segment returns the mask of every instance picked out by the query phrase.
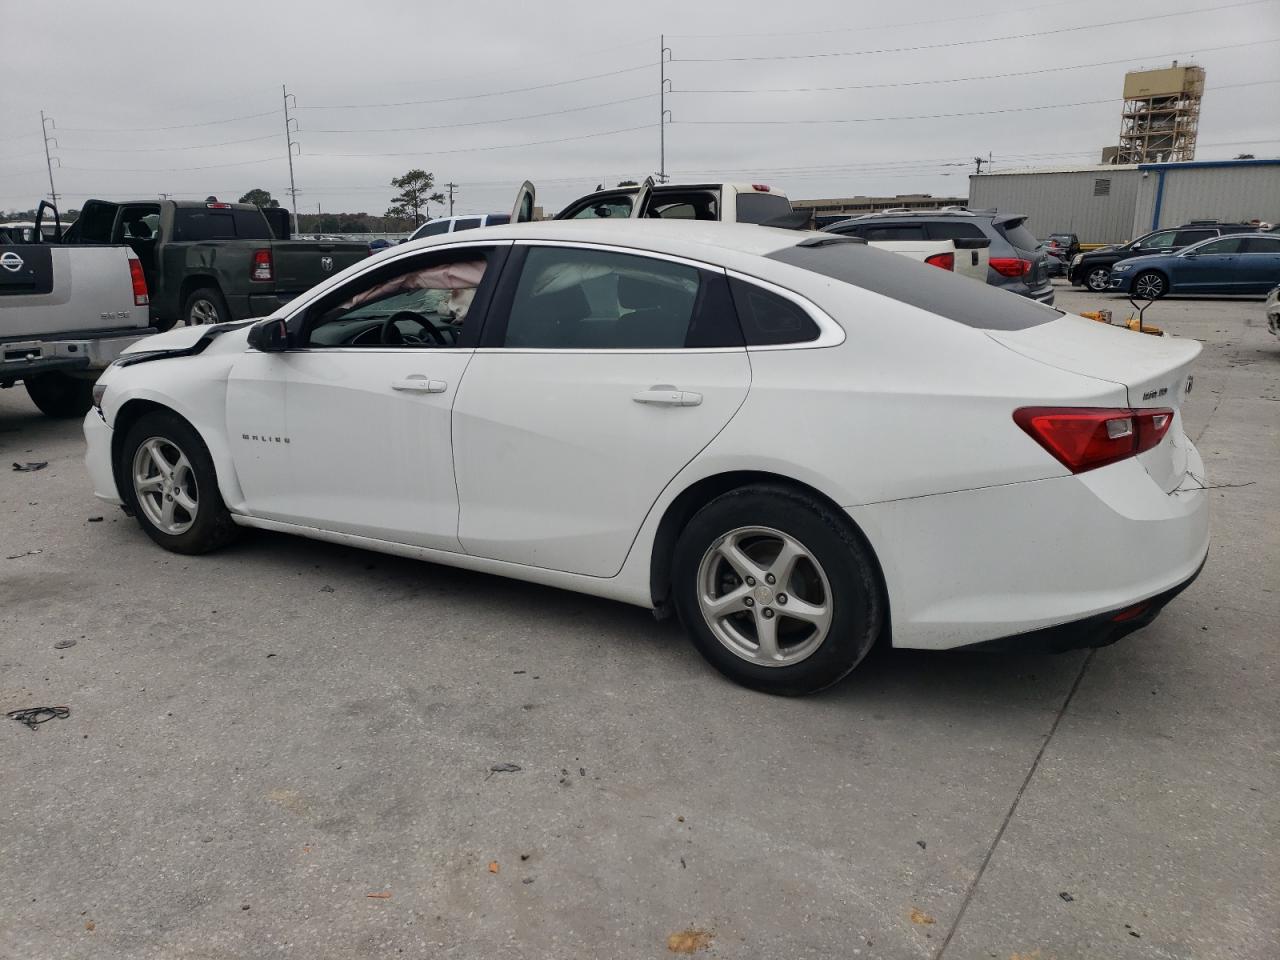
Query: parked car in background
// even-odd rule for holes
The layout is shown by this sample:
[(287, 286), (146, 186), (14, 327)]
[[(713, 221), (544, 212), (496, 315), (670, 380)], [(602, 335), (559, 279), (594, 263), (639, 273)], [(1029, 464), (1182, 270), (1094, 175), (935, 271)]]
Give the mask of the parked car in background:
[(1048, 273), (1050, 277), (1065, 276), (1068, 268), (1067, 263), (1056, 251), (1045, 243), (1041, 247), (1047, 258)]
[[(125, 245), (79, 245), (51, 242), (47, 237), (58, 238), (56, 226), (46, 233), (41, 222), (30, 225), (30, 242), (0, 244), (0, 389), (22, 382), (34, 404), (46, 415), (57, 417), (81, 416), (90, 408), (92, 386), (99, 373), (126, 348), (151, 333), (147, 287), (139, 258)], [(56, 220), (56, 210), (42, 202), (38, 218), (49, 209)]]
[(1127, 293), (1141, 299), (1156, 299), (1171, 293), (1200, 294), (1265, 294), (1280, 282), (1280, 233), (1254, 233), (1215, 237), (1185, 248), (1176, 253), (1132, 258), (1122, 261), (1111, 268), (1107, 291)]
[(766, 185), (723, 182), (654, 184), (650, 177), (643, 184), (598, 191), (573, 201), (555, 216), (556, 220), (650, 218), (696, 220), (761, 224), (793, 228), (808, 223), (808, 214), (794, 211), (788, 197)]
[(1268, 296), (1265, 307), (1269, 331), (1275, 336), (1280, 337), (1280, 286), (1273, 288)]
[(280, 208), (263, 209), (251, 204), (168, 200), (116, 202), (89, 200), (84, 204), (79, 219), (65, 232), (63, 243), (124, 245), (132, 249), (141, 262), (151, 297), (152, 322), (159, 329), (168, 329), (179, 321), (193, 325), (265, 316), (328, 276), (370, 255), (366, 241), (288, 239), (288, 210)]
[(1054, 291), (1049, 278), (1048, 258), (1040, 242), (1025, 225), (1027, 217), (1017, 214), (1002, 214), (994, 210), (970, 210), (959, 207), (929, 211), (889, 210), (865, 215), (828, 226), (824, 231), (871, 240), (949, 240), (958, 241), (987, 240), (989, 261), (988, 284), (1049, 304), (1053, 303)]
[(1204, 240), (1230, 233), (1258, 232), (1259, 226), (1252, 223), (1223, 223), (1215, 221), (1194, 221), (1186, 225), (1153, 231), (1125, 244), (1108, 246), (1078, 254), (1072, 258), (1069, 273), (1070, 282), (1077, 286), (1084, 286), (1097, 293), (1108, 289), (1109, 275), (1114, 264), (1130, 258), (1156, 254), (1168, 254)]
[(737, 225), (627, 219), (514, 225), (415, 241), (319, 285), (263, 322), (174, 330), (135, 345), (98, 383), (98, 410), (85, 418), (86, 464), (97, 496), (127, 506), (157, 545), (180, 554), (207, 553), (250, 526), (527, 580), (677, 614), (702, 656), (735, 682), (778, 694), (803, 694), (838, 682), (881, 640), (899, 647), (1037, 650), (1103, 645), (1144, 626), (1199, 573), (1209, 546), (1209, 500), (1202, 462), (1178, 415), (1198, 342), (1146, 337), (1074, 317), (834, 235)]
[(1050, 234), (1046, 241), (1047, 246), (1051, 254), (1068, 263), (1074, 256), (1080, 252), (1080, 243), (1077, 234), (1066, 232), (1056, 232)]
[(463, 215), (435, 218), (424, 223), (413, 232), (408, 239), (415, 240), (421, 237), (438, 235), (480, 228), (486, 226), (506, 224), (510, 222), (510, 214), (494, 213), (479, 215)]
[(957, 249), (957, 241), (949, 240), (910, 241), (896, 240), (866, 241), (856, 237), (841, 237), (847, 242), (863, 242), (872, 247), (894, 253), (986, 284), (988, 275), (989, 241), (984, 240), (958, 241), (962, 244), (971, 244), (961, 249)]
[(50, 222), (44, 222), (40, 224), (30, 221), (11, 221), (4, 223), (0, 223), (0, 244), (26, 244), (38, 242), (37, 235), (42, 236), (45, 240), (56, 239), (57, 233), (55, 224)]

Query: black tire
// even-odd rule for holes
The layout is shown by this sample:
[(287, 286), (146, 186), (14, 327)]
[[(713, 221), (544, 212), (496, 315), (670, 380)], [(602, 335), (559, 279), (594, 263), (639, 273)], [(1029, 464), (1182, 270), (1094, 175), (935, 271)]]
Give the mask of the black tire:
[(1103, 266), (1089, 266), (1083, 271), (1084, 286), (1094, 293), (1106, 291), (1111, 268)]
[[(1142, 299), (1157, 300), (1165, 296), (1168, 291), (1168, 283), (1164, 275), (1158, 271), (1148, 270), (1135, 276), (1130, 287), (1131, 295), (1136, 299)], [(1141, 297), (1138, 292), (1142, 291)]]
[(83, 417), (92, 406), (92, 388), (95, 380), (73, 377), (58, 371), (52, 371), (24, 378), (24, 384), (31, 399), (44, 415), (56, 418), (70, 418)]
[[(880, 633), (885, 615), (879, 578), (869, 551), (850, 521), (807, 494), (787, 487), (761, 484), (730, 491), (703, 507), (687, 524), (676, 545), (673, 566), (673, 596), (678, 615), (697, 650), (726, 677), (749, 688), (780, 695), (801, 695), (818, 691), (843, 679), (867, 655)], [(794, 539), (812, 556), (815, 571), (830, 584), (831, 624), (817, 647), (797, 662), (779, 666), (766, 666), (735, 653), (715, 633), (700, 604), (702, 562), (727, 535), (744, 527), (773, 529)], [(781, 624), (788, 613), (785, 607), (774, 606)], [(775, 605), (778, 601), (783, 585), (775, 585)]]
[(186, 298), (183, 308), (183, 320), (187, 326), (227, 322), (233, 320), (220, 289), (211, 286), (194, 289)]
[[(121, 495), (147, 535), (163, 548), (178, 553), (192, 555), (205, 553), (229, 543), (239, 533), (218, 491), (215, 469), (207, 447), (192, 426), (179, 416), (169, 411), (156, 411), (143, 416), (127, 430), (116, 469)], [(177, 481), (196, 502), (194, 514), (184, 514), (190, 519), (189, 528), (177, 533), (167, 532), (158, 525), (141, 502), (134, 478), (135, 457), (142, 446), (152, 440), (158, 440), (185, 455), (189, 464), (190, 484), (183, 480)]]

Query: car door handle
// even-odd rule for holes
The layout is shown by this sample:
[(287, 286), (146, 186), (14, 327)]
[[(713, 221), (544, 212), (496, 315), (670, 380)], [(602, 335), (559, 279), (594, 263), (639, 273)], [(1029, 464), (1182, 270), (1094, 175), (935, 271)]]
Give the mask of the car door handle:
[(446, 381), (429, 379), (420, 375), (414, 375), (404, 379), (393, 381), (391, 385), (394, 390), (406, 392), (433, 393), (443, 393), (447, 388)]
[(637, 403), (660, 406), (696, 406), (702, 403), (703, 396), (697, 392), (682, 391), (671, 385), (656, 385), (647, 389), (639, 391), (633, 395), (633, 400)]

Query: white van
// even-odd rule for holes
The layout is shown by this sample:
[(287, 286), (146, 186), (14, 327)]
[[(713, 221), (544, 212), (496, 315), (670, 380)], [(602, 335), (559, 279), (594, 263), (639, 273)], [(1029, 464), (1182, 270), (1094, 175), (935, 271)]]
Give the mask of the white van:
[(413, 240), (423, 237), (474, 229), (486, 226), (510, 223), (510, 214), (501, 214), (492, 214), (442, 217), (427, 221), (415, 230), (408, 239)]

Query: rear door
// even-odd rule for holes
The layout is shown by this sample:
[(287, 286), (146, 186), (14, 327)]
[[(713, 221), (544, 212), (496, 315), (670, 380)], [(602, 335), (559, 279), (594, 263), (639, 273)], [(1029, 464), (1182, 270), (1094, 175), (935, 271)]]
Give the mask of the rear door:
[(599, 577), (618, 573), (643, 520), (663, 489), (725, 426), (746, 398), (751, 370), (723, 271), (684, 261), (604, 247), (547, 242), (518, 244), (454, 405), (453, 438), (460, 507), (459, 536), (464, 550), (476, 556)]
[(1240, 293), (1266, 293), (1273, 287), (1280, 283), (1280, 236), (1272, 235), (1245, 236), (1243, 250), (1238, 259), (1241, 273), (1239, 289)]

